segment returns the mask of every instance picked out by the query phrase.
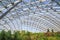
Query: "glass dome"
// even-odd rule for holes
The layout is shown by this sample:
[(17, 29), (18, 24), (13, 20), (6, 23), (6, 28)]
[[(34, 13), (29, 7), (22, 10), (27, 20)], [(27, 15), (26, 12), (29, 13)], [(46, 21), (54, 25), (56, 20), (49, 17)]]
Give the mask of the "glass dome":
[[(60, 6), (54, 1), (55, 2), (49, 1), (50, 2), (46, 1), (48, 0), (41, 2), (38, 0), (30, 1), (32, 0), (25, 1), (27, 0), (21, 0), (23, 1), (19, 0), (0, 0), (0, 29), (3, 30), (13, 30), (11, 31), (18, 30), (25, 30), (35, 32), (46, 32), (47, 29), (51, 29), (49, 30), (54, 29), (56, 31), (60, 31)], [(47, 4), (47, 2), (48, 2), (48, 3)]]

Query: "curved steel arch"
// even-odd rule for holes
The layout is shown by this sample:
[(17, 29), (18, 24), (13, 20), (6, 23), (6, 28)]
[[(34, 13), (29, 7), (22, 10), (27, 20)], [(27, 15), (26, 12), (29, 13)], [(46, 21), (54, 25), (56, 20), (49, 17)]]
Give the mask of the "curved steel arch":
[[(32, 20), (31, 19), (31, 21), (32, 21)], [(35, 22), (35, 21), (34, 20), (34, 22)]]
[[(8, 10), (8, 12), (2, 16), (1, 16), (1, 18), (4, 17), (3, 19), (5, 18), (8, 19), (6, 21), (9, 20), (10, 23), (12, 23), (13, 26), (16, 30), (18, 30), (16, 29), (16, 25), (17, 25), (17, 28), (20, 29), (19, 26), (22, 27), (23, 24), (32, 27), (38, 28), (38, 31), (40, 28), (42, 30), (45, 31), (47, 28), (51, 28), (52, 29), (52, 28), (55, 29), (55, 31), (58, 31), (59, 30), (60, 31), (60, 29), (59, 29), (60, 27), (59, 26), (60, 26), (60, 24), (59, 24), (60, 22), (59, 19), (57, 15), (55, 15), (54, 14), (48, 11), (49, 14), (47, 14), (47, 10), (46, 11), (44, 10), (45, 12), (40, 12), (43, 11), (43, 8), (42, 5), (36, 6), (35, 3), (32, 3), (32, 5), (31, 4), (28, 4), (28, 7), (26, 9), (25, 6), (27, 6), (27, 4), (26, 5), (25, 4), (20, 6), (16, 4), (15, 6), (16, 6), (16, 11), (14, 7)], [(10, 16), (9, 17), (6, 15), (7, 13), (10, 13), (11, 14), (11, 16), (13, 19), (10, 18)], [(50, 24), (49, 25), (47, 25), (44, 23), (45, 21)], [(13, 10), (14, 12), (17, 12), (16, 13), (12, 15)], [(41, 6), (42, 10), (39, 9), (39, 6)], [(13, 23), (14, 20), (16, 22), (16, 25), (15, 25), (15, 23)], [(20, 23), (21, 24), (21, 26), (19, 25), (19, 22), (22, 22)], [(21, 11), (20, 10), (17, 11), (17, 9), (21, 9)], [(26, 15), (28, 17), (28, 19), (27, 18), (25, 18)], [(8, 25), (10, 24), (8, 22), (6, 23)], [(49, 26), (49, 25), (52, 25), (52, 27)], [(12, 27), (10, 26), (10, 30)], [(31, 9), (31, 8), (34, 8), (34, 9)], [(21, 20), (18, 22), (18, 20)], [(42, 21), (42, 24), (41, 24), (41, 21)], [(32, 6), (33, 4), (34, 6)], [(37, 14), (37, 16), (35, 16)], [(32, 21), (34, 21), (33, 23)], [(47, 26), (49, 26), (49, 27), (47, 27)], [(29, 6), (32, 6), (32, 7)], [(38, 11), (35, 11), (38, 10)], [(38, 13), (35, 12), (38, 12)], [(17, 6), (19, 6), (17, 7)], [(31, 17), (30, 16), (31, 15)], [(55, 18), (55, 17), (57, 17)], [(42, 20), (40, 21), (40, 20)], [(44, 27), (44, 26), (46, 26)], [(14, 9), (13, 8), (14, 8)], [(11, 9), (12, 9), (12, 10)], [(11, 10), (11, 11), (10, 10)], [(10, 12), (9, 11), (10, 11)], [(19, 11), (20, 11), (20, 12)], [(22, 11), (22, 12), (21, 12)], [(54, 12), (54, 11), (53, 11)], [(58, 12), (57, 12), (58, 13)], [(6, 15), (6, 16), (5, 15)], [(5, 17), (4, 17), (5, 16)], [(55, 16), (55, 17), (54, 17)], [(22, 19), (21, 19), (22, 18)], [(44, 21), (44, 22), (43, 21)], [(45, 25), (44, 24), (45, 24)], [(47, 28), (46, 27), (47, 27)], [(57, 29), (58, 29), (58, 30)]]
[[(51, 23), (51, 22), (47, 20), (47, 21)], [(40, 18), (41, 18), (41, 17), (40, 16)], [(44, 18), (43, 17), (43, 19), (44, 19)], [(39, 19), (38, 18), (38, 20), (39, 20)]]

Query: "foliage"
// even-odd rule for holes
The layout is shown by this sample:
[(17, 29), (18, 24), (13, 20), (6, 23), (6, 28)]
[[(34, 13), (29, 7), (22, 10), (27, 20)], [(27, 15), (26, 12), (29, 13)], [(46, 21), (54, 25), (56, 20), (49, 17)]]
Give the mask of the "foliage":
[(2, 30), (1, 32), (0, 30), (0, 40), (60, 40), (60, 32), (52, 32), (54, 31), (51, 32), (47, 31), (47, 33), (34, 33), (30, 32), (26, 31), (28, 32), (24, 31), (14, 31), (13, 33), (9, 30), (10, 31), (6, 31)]

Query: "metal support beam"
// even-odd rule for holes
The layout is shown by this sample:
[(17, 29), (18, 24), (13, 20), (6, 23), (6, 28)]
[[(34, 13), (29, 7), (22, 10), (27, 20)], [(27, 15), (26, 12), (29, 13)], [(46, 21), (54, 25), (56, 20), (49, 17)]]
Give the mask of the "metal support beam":
[(9, 13), (7, 12), (9, 12), (16, 6), (23, 1), (21, 0), (21, 1), (17, 3), (7, 11), (6, 12), (1, 15), (3, 16), (0, 16), (0, 20), (1, 19)]

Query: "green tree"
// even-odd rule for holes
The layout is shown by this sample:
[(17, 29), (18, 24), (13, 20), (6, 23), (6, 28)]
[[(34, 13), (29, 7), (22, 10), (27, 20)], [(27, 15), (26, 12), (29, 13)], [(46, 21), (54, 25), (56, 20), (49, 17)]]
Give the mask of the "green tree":
[(56, 37), (60, 37), (60, 32), (57, 32), (55, 33)]
[(50, 32), (48, 28), (47, 31), (48, 32)]
[(11, 38), (12, 35), (10, 29), (6, 34), (7, 40), (12, 40), (12, 36)]
[(27, 40), (31, 40), (31, 35), (30, 34), (32, 33), (28, 32), (27, 32), (26, 36), (27, 34)]
[(1, 32), (1, 33), (0, 37), (1, 35), (0, 40), (6, 40), (7, 38), (6, 37), (6, 33), (3, 29)]
[(16, 31), (15, 33), (14, 31), (14, 40), (22, 40), (21, 36), (20, 35), (20, 31)]

